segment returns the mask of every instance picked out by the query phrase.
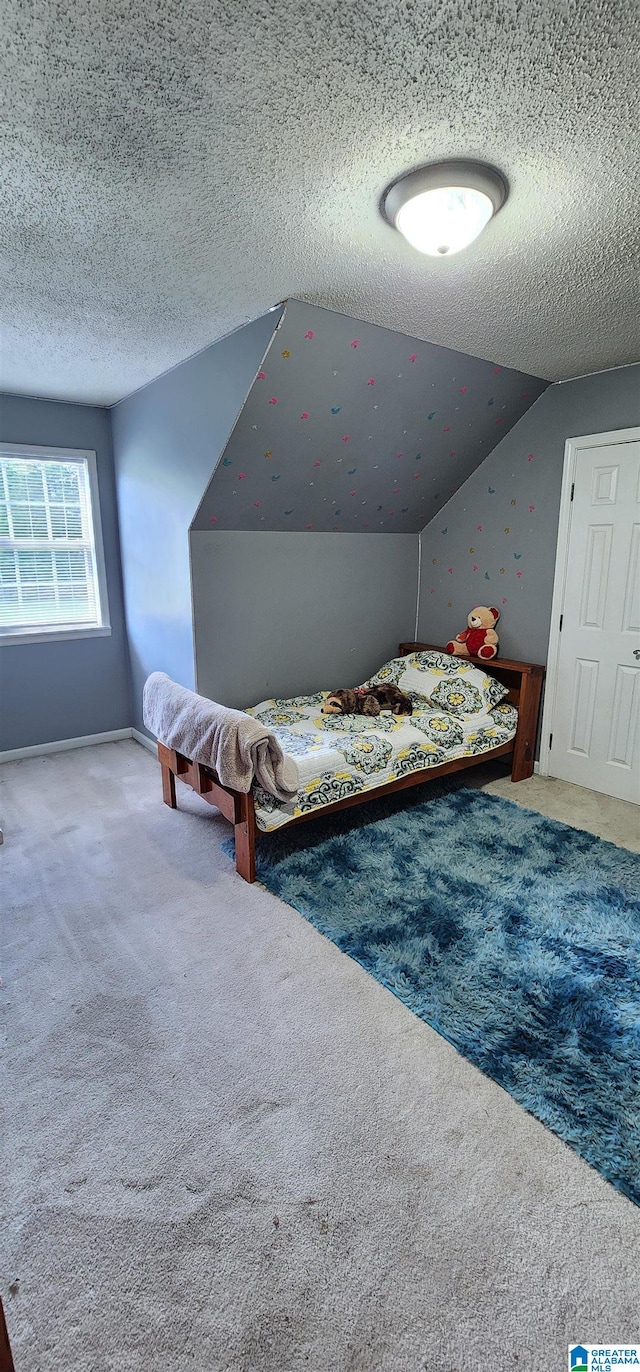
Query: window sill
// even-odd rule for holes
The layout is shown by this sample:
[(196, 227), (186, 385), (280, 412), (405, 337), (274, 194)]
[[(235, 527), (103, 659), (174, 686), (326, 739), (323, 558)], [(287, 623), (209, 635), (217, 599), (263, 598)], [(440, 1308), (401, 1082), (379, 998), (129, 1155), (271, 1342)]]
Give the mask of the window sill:
[(98, 627), (72, 628), (63, 628), (47, 630), (35, 627), (32, 631), (19, 631), (7, 633), (0, 633), (0, 646), (14, 646), (30, 644), (39, 644), (53, 642), (110, 636), (112, 631), (110, 625), (105, 625)]

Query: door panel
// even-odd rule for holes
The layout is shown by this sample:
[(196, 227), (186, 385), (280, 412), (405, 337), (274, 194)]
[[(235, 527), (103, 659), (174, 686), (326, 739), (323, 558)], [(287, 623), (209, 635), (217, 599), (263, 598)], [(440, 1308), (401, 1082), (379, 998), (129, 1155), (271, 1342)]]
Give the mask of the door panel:
[(595, 660), (576, 659), (575, 688), (570, 746), (572, 752), (586, 756), (590, 756), (599, 665)]
[(573, 491), (558, 662), (552, 740), (549, 757), (549, 774), (624, 799), (640, 803), (640, 651), (640, 580), (640, 526), (637, 507), (640, 496), (640, 442), (634, 440), (583, 447), (576, 444)]
[(634, 732), (637, 725), (638, 709), (638, 685), (640, 677), (640, 668), (618, 665), (616, 675), (612, 717), (608, 761), (630, 769), (633, 764)]
[(635, 524), (632, 530), (630, 555), (627, 582), (625, 593), (622, 626), (624, 632), (640, 635), (640, 524)]
[(583, 628), (603, 628), (604, 613), (607, 593), (613, 525), (590, 525), (588, 529), (580, 623)]

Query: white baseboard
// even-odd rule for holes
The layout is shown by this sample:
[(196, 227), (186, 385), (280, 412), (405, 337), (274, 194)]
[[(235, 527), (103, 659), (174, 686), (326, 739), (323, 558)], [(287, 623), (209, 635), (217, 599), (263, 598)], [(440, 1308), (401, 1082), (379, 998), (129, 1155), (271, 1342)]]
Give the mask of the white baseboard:
[(133, 730), (129, 727), (122, 729), (34, 745), (0, 752), (0, 763), (69, 750), (105, 743), (131, 739)]
[(131, 728), (131, 737), (150, 752), (157, 758), (157, 746), (156, 741), (135, 728)]

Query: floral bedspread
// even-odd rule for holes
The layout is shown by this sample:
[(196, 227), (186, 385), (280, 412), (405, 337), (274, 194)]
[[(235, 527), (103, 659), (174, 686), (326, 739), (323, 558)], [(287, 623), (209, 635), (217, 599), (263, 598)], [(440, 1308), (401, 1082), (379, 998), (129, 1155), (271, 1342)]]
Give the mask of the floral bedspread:
[[(455, 671), (439, 669), (436, 685), (425, 680), (424, 693), (410, 689), (414, 714), (399, 718), (387, 712), (377, 717), (321, 715), (321, 706), (329, 691), (286, 699), (269, 699), (246, 711), (272, 728), (284, 751), (296, 761), (299, 786), (297, 796), (288, 802), (281, 802), (258, 786), (253, 786), (257, 826), (269, 832), (303, 814), (355, 794), (366, 792), (410, 773), (462, 757), (483, 753), (509, 741), (517, 730), (517, 710), (512, 705), (502, 702), (467, 714), (472, 687), (464, 680), (466, 669), (457, 663)], [(412, 659), (395, 659), (380, 670), (370, 683), (395, 678), (405, 690), (411, 681), (423, 685), (419, 675), (425, 669), (415, 659), (426, 656), (416, 654)]]

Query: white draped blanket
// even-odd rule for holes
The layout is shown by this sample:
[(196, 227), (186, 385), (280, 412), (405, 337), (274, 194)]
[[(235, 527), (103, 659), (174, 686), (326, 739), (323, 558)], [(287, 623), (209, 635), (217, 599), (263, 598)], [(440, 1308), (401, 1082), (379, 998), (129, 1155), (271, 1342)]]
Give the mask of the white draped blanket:
[(212, 767), (222, 785), (241, 792), (248, 792), (254, 781), (268, 793), (287, 802), (297, 793), (299, 785), (297, 768), (292, 758), (286, 757), (273, 731), (263, 723), (241, 711), (222, 706), (179, 685), (164, 673), (155, 672), (146, 680), (143, 696), (143, 718), (145, 725), (161, 742), (192, 760)]

